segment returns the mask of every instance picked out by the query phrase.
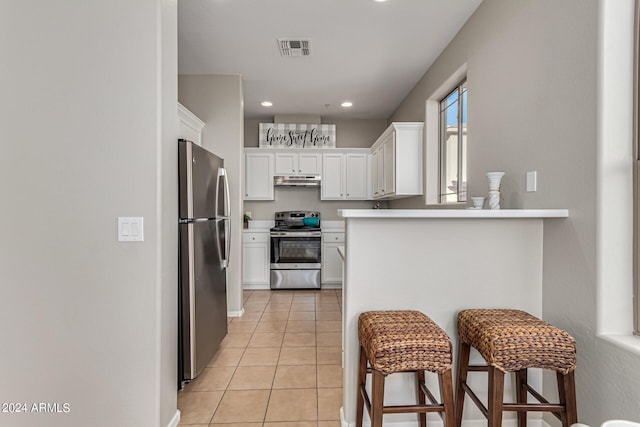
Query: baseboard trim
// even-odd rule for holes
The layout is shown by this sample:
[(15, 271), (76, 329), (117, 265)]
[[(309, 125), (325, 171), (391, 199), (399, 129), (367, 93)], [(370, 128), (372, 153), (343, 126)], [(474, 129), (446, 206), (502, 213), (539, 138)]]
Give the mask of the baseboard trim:
[(246, 290), (270, 290), (270, 285), (268, 284), (243, 284), (243, 289)]
[[(486, 427), (488, 420), (484, 419), (477, 419), (469, 420), (463, 419), (462, 427)], [(385, 421), (384, 423), (385, 427), (416, 427), (419, 423), (415, 421), (389, 422)], [(528, 427), (551, 427), (543, 418), (537, 418), (535, 419), (528, 419), (527, 424)], [(355, 422), (350, 423), (345, 420), (343, 406), (340, 409), (340, 419), (341, 427), (355, 427)], [(512, 419), (503, 420), (502, 427), (517, 427), (517, 419)], [(445, 425), (440, 419), (432, 421), (430, 419), (428, 425), (434, 427), (442, 427)], [(367, 416), (363, 422), (363, 426), (371, 427)]]
[(228, 311), (227, 313), (227, 317), (241, 317), (243, 316), (245, 312), (244, 308), (243, 308), (239, 311)]
[(176, 410), (176, 412), (167, 426), (168, 427), (177, 427), (179, 423), (180, 419), (180, 414), (181, 416), (180, 410)]

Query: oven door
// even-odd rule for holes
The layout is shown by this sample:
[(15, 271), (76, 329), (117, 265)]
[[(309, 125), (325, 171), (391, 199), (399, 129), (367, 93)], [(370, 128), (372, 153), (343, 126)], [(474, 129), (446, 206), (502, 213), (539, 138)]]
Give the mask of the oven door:
[(271, 231), (271, 256), (270, 289), (321, 289), (321, 232), (307, 232)]
[(271, 269), (319, 269), (321, 266), (321, 232), (271, 232)]

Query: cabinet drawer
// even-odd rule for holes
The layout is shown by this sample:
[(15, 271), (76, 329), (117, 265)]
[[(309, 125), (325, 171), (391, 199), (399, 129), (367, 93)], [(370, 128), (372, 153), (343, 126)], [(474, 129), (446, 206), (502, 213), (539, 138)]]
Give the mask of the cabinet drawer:
[(327, 233), (323, 233), (323, 241), (328, 243), (333, 242), (342, 243), (345, 241), (344, 238), (344, 233), (335, 232), (325, 232)]
[(269, 238), (270, 236), (268, 232), (249, 232), (247, 233), (243, 233), (243, 242), (248, 243), (267, 243), (269, 242)]

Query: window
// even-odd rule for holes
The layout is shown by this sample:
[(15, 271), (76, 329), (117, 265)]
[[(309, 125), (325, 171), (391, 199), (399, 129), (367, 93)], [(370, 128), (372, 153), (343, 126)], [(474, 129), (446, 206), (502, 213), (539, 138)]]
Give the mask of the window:
[(467, 142), (467, 87), (465, 78), (456, 88), (440, 101), (440, 134), (439, 138), (440, 156), (440, 203), (466, 202), (467, 198), (466, 188), (467, 184), (466, 160)]

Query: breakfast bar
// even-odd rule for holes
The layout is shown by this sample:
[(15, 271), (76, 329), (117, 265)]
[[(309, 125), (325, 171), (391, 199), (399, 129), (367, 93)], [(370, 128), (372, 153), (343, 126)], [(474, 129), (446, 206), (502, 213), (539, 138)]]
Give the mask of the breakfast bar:
[[(485, 210), (463, 209), (395, 210), (343, 209), (337, 214), (345, 219), (343, 306), (343, 342), (344, 394), (341, 416), (343, 426), (355, 426), (355, 420), (358, 350), (357, 321), (360, 313), (371, 310), (419, 310), (427, 315), (448, 333), (457, 351), (456, 314), (464, 308), (510, 308), (524, 310), (535, 316), (542, 317), (543, 236), (545, 221), (561, 221), (569, 215), (566, 209), (520, 210)], [(410, 404), (415, 401), (411, 376), (400, 374), (389, 379), (386, 389), (385, 404)], [(385, 425), (416, 426), (417, 417), (411, 414), (385, 414)], [(466, 424), (483, 420), (482, 414), (469, 404), (463, 416)], [(475, 383), (473, 377), (469, 382), (481, 391), (487, 383), (481, 378)], [(442, 426), (441, 418), (429, 413), (429, 421)], [(542, 376), (532, 375), (531, 383), (541, 386)], [(531, 422), (541, 422), (540, 414), (529, 414)], [(437, 380), (428, 377), (427, 382), (437, 390)], [(472, 352), (471, 359), (482, 364), (482, 359)]]

